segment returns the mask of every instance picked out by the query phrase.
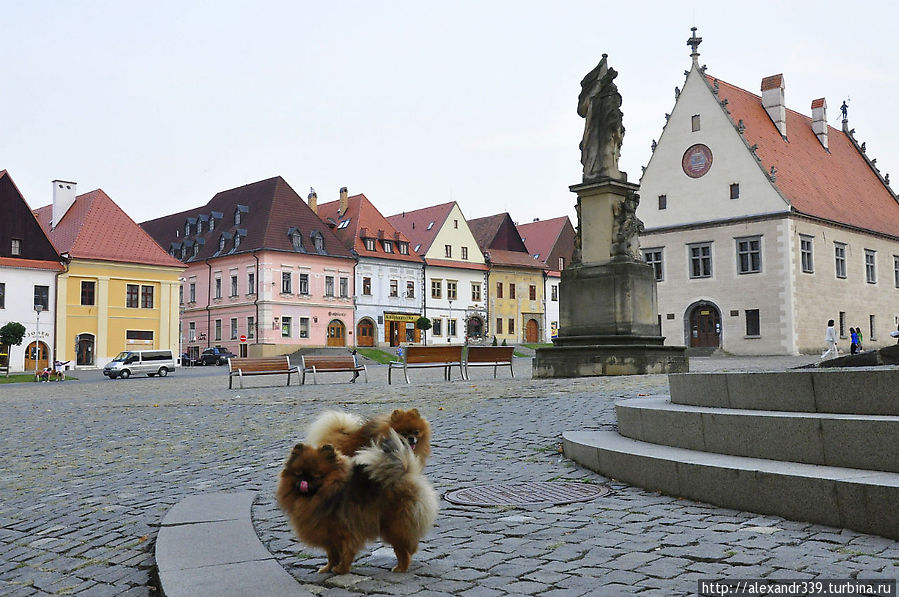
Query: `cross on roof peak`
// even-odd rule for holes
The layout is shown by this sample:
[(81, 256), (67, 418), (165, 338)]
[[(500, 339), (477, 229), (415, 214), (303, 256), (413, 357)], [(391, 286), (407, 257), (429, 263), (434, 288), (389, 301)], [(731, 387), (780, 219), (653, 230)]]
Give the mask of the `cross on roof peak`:
[(694, 25), (691, 29), (692, 35), (687, 41), (687, 45), (691, 46), (692, 50), (691, 56), (694, 63), (698, 63), (698, 59), (699, 55), (698, 51), (698, 47), (702, 41), (702, 38), (696, 35), (697, 28)]

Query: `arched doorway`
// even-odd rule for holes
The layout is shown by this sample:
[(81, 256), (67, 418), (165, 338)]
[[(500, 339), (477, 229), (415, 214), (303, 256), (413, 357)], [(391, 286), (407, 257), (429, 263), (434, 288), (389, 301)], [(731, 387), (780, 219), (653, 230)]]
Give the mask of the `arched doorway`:
[(721, 326), (720, 313), (714, 304), (707, 302), (702, 302), (693, 306), (688, 315), (688, 347), (711, 347), (716, 348), (720, 346)]
[(25, 358), (25, 372), (40, 371), (49, 366), (49, 349), (47, 344), (41, 341), (32, 342), (26, 347)]
[(94, 358), (95, 342), (93, 334), (79, 334), (76, 339), (76, 365), (90, 366), (94, 365)]
[(539, 327), (536, 320), (532, 319), (529, 319), (526, 324), (526, 341), (529, 343), (534, 343), (538, 342), (539, 331)]
[(342, 321), (334, 319), (328, 324), (327, 333), (327, 346), (337, 346), (342, 347), (346, 345), (346, 328)]
[(356, 342), (358, 346), (365, 347), (374, 347), (374, 338), (375, 330), (373, 321), (367, 318), (360, 321), (357, 327), (357, 335)]
[(483, 329), (484, 327), (483, 322), (478, 316), (471, 316), (466, 323), (466, 335), (470, 338), (475, 339), (483, 336)]

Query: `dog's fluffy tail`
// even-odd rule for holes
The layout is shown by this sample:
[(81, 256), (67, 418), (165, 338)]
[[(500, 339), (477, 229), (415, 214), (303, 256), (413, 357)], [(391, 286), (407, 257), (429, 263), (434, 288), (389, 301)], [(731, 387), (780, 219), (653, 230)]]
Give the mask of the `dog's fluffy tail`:
[(317, 445), (328, 442), (327, 438), (339, 433), (350, 435), (359, 430), (365, 422), (357, 416), (345, 412), (330, 410), (323, 413), (311, 424), (307, 431), (307, 443), (313, 445)]
[(388, 434), (376, 444), (371, 445), (359, 451), (353, 459), (355, 465), (364, 467), (368, 477), (377, 483), (385, 487), (389, 487), (409, 476), (416, 476), (421, 474), (421, 463), (412, 450), (393, 429), (389, 429)]

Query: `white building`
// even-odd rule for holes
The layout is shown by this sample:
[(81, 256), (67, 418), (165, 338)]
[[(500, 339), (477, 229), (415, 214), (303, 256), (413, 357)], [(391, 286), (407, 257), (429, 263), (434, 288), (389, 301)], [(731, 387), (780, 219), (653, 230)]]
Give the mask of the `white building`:
[[(841, 338), (847, 338), (849, 327), (860, 327), (868, 349), (896, 342), (888, 336), (899, 321), (899, 204), (888, 183), (850, 129), (844, 112), (842, 131), (828, 126), (824, 98), (802, 98), (811, 108), (811, 118), (786, 107), (783, 74), (763, 78), (760, 96), (717, 79), (698, 65), (698, 43), (694, 28), (692, 64), (641, 181), (638, 216), (646, 225), (640, 240), (645, 260), (655, 266), (662, 333), (668, 344), (722, 349), (737, 354), (811, 354), (823, 348), (826, 322), (835, 319)], [(848, 340), (839, 345), (848, 352)]]

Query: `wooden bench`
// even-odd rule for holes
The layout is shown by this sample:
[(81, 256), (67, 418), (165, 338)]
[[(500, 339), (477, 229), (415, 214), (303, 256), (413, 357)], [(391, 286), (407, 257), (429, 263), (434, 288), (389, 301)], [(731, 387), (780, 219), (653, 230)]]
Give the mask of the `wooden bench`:
[(228, 358), (229, 374), (229, 389), (232, 389), (233, 377), (236, 376), (240, 379), (240, 387), (242, 388), (242, 380), (244, 376), (264, 375), (283, 374), (287, 374), (287, 384), (289, 387), (292, 374), (299, 374), (298, 367), (291, 367), (288, 355), (281, 356), (254, 358)]
[(468, 367), (489, 366), (494, 366), (494, 378), (497, 378), (497, 370), (499, 366), (509, 366), (511, 374), (514, 379), (514, 372), (512, 366), (514, 347), (473, 346), (469, 346), (466, 357), (464, 361), (465, 377), (470, 379), (468, 372)]
[(462, 380), (467, 379), (462, 363), (462, 346), (409, 346), (403, 350), (403, 361), (391, 361), (388, 366), (388, 383), (392, 383), (391, 376), (393, 368), (402, 368), (406, 382), (410, 383), (408, 375), (408, 368), (430, 368), (443, 367), (445, 380), (450, 380), (451, 367), (458, 366)]
[(364, 372), (366, 384), (368, 382), (366, 365), (357, 365), (352, 355), (311, 355), (307, 356), (302, 356), (302, 379), (301, 383), (305, 385), (305, 377), (307, 372), (312, 372), (313, 383), (317, 384), (316, 374), (324, 372)]

